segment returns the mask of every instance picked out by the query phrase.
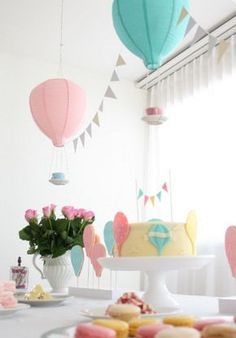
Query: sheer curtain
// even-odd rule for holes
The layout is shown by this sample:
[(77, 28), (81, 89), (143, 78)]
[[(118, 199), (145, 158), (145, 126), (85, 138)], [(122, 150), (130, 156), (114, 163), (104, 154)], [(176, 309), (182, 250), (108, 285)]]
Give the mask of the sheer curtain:
[[(227, 52), (231, 65), (226, 64), (226, 58), (220, 68), (222, 72), (214, 78), (222, 81), (204, 81), (205, 85), (199, 85), (201, 76), (196, 77), (193, 71), (187, 75), (192, 78), (191, 88), (186, 87), (186, 81), (180, 85), (182, 89), (182, 95), (175, 93), (171, 100), (163, 99), (160, 90), (161, 83), (153, 89), (152, 98), (166, 106), (166, 110), (170, 119), (162, 126), (148, 126), (148, 137), (149, 151), (147, 155), (146, 188), (151, 195), (150, 188), (157, 185), (157, 179), (153, 180), (154, 172), (158, 168), (158, 177), (168, 176), (168, 168), (170, 168), (171, 176), (171, 199), (165, 199), (159, 208), (154, 208), (150, 205), (145, 208), (146, 212), (144, 217), (151, 216), (170, 217), (170, 202), (172, 205), (173, 221), (184, 221), (189, 210), (196, 210), (198, 217), (198, 254), (213, 254), (217, 257), (212, 265), (199, 271), (187, 271), (170, 274), (168, 281), (169, 286), (172, 291), (188, 294), (227, 295), (236, 295), (236, 282), (231, 275), (224, 251), (224, 236), (226, 228), (230, 225), (236, 225), (236, 76), (233, 72), (232, 61), (229, 56), (232, 50)], [(223, 71), (223, 64), (231, 72)], [(194, 71), (199, 75), (199, 69)], [(231, 76), (224, 76), (230, 72)], [(156, 159), (155, 166), (152, 162)]]

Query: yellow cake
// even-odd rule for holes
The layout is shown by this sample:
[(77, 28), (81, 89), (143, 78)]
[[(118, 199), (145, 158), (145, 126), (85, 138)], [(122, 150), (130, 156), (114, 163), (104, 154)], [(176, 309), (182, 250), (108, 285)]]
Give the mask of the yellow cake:
[[(185, 256), (196, 255), (196, 217), (195, 213), (191, 211), (187, 217), (186, 223), (167, 222), (160, 220), (153, 220), (149, 222), (139, 223), (129, 223), (129, 232), (126, 239), (123, 243), (120, 250), (120, 256), (126, 257), (137, 256)], [(116, 256), (118, 250), (114, 250)]]

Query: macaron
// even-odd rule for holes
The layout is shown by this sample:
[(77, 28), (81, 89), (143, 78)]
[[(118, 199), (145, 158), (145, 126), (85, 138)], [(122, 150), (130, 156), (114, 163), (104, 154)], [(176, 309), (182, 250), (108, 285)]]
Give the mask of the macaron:
[(194, 325), (194, 328), (200, 331), (201, 331), (206, 327), (212, 325), (218, 324), (222, 324), (226, 322), (227, 321), (221, 318), (208, 318), (210, 319), (205, 319), (196, 321)]
[(194, 317), (185, 315), (180, 315), (178, 316), (172, 316), (166, 317), (163, 319), (163, 323), (175, 326), (193, 327), (195, 322), (195, 321)]
[(132, 319), (129, 323), (129, 336), (131, 337), (135, 337), (139, 328), (146, 325), (157, 324), (161, 323), (159, 322), (161, 321), (155, 318), (141, 318), (139, 319)]
[(215, 325), (211, 325), (204, 328), (202, 332), (202, 337), (207, 338), (219, 338), (217, 337), (224, 338), (236, 338), (236, 325), (230, 324), (219, 324)]
[(114, 330), (95, 325), (87, 324), (79, 324), (81, 325), (77, 326), (74, 338), (116, 338), (116, 333)]
[(200, 338), (200, 336), (201, 336), (199, 331), (193, 328), (185, 327), (174, 327), (176, 328), (166, 329), (168, 330), (163, 330), (156, 335), (155, 338)]
[(136, 318), (140, 316), (141, 311), (139, 307), (134, 305), (128, 304), (115, 304), (109, 306), (106, 312), (108, 315), (116, 319), (122, 320), (127, 322), (134, 318)]
[(123, 321), (112, 319), (98, 319), (93, 321), (93, 324), (107, 328), (114, 330), (116, 333), (116, 337), (119, 338), (126, 338), (128, 337), (129, 329), (129, 324)]
[(136, 338), (154, 338), (155, 336), (156, 335), (163, 330), (169, 329), (174, 327), (170, 325), (166, 325), (161, 323), (159, 324), (147, 325), (140, 327), (137, 331)]

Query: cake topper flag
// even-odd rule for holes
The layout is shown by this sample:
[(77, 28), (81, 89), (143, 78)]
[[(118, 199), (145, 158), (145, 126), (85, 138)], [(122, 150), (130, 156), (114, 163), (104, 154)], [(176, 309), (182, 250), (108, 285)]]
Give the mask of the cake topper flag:
[(162, 186), (162, 189), (167, 192), (168, 192), (168, 189), (166, 181)]
[(146, 195), (144, 197), (144, 205), (146, 205), (149, 199), (149, 197), (150, 196)]
[(150, 197), (151, 202), (154, 208), (155, 205), (155, 196), (150, 196)]
[(106, 256), (106, 250), (103, 244), (99, 243), (96, 243), (93, 248), (91, 256), (91, 260), (93, 267), (95, 271), (95, 273), (98, 278), (101, 277), (103, 269), (103, 268), (99, 262), (99, 258), (107, 257)]
[(160, 202), (161, 202), (162, 194), (161, 190), (157, 195), (156, 195)]
[(156, 224), (151, 227), (148, 233), (148, 237), (150, 242), (155, 246), (159, 255), (161, 255), (164, 248), (169, 242), (171, 238), (170, 232), (169, 228), (165, 225), (161, 224)]
[(119, 257), (121, 254), (121, 249), (124, 242), (128, 237), (130, 231), (130, 227), (128, 223), (127, 217), (121, 212), (118, 212), (115, 216), (113, 223), (113, 227), (114, 237), (117, 247)]
[(84, 230), (83, 235), (83, 240), (86, 253), (87, 257), (91, 257), (92, 251), (95, 244), (95, 231), (93, 226), (91, 225), (87, 225)]
[(236, 226), (231, 226), (226, 230), (225, 239), (225, 249), (226, 253), (233, 277), (236, 277)]
[(77, 245), (73, 247), (70, 252), (71, 256), (71, 260), (74, 271), (76, 276), (78, 277), (80, 276), (84, 261), (84, 253), (82, 247), (78, 245)]
[(137, 199), (139, 199), (143, 196), (143, 192), (142, 189), (139, 189), (139, 190), (138, 194)]
[(195, 255), (196, 255), (196, 246), (197, 228), (197, 219), (196, 215), (194, 211), (190, 211), (188, 214), (185, 226), (185, 230), (190, 241), (192, 246), (192, 254)]
[(104, 241), (109, 255), (112, 256), (113, 254), (114, 245), (115, 243), (113, 231), (113, 223), (112, 221), (108, 221), (105, 225), (104, 230)]

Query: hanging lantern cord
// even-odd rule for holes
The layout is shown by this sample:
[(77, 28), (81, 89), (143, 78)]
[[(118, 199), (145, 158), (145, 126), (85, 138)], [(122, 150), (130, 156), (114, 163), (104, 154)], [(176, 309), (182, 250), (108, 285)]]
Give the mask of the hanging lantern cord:
[(63, 77), (63, 46), (64, 48), (63, 39), (63, 33), (64, 15), (64, 0), (61, 0), (61, 7), (60, 24), (60, 38), (59, 55), (59, 60), (58, 75), (59, 77)]

